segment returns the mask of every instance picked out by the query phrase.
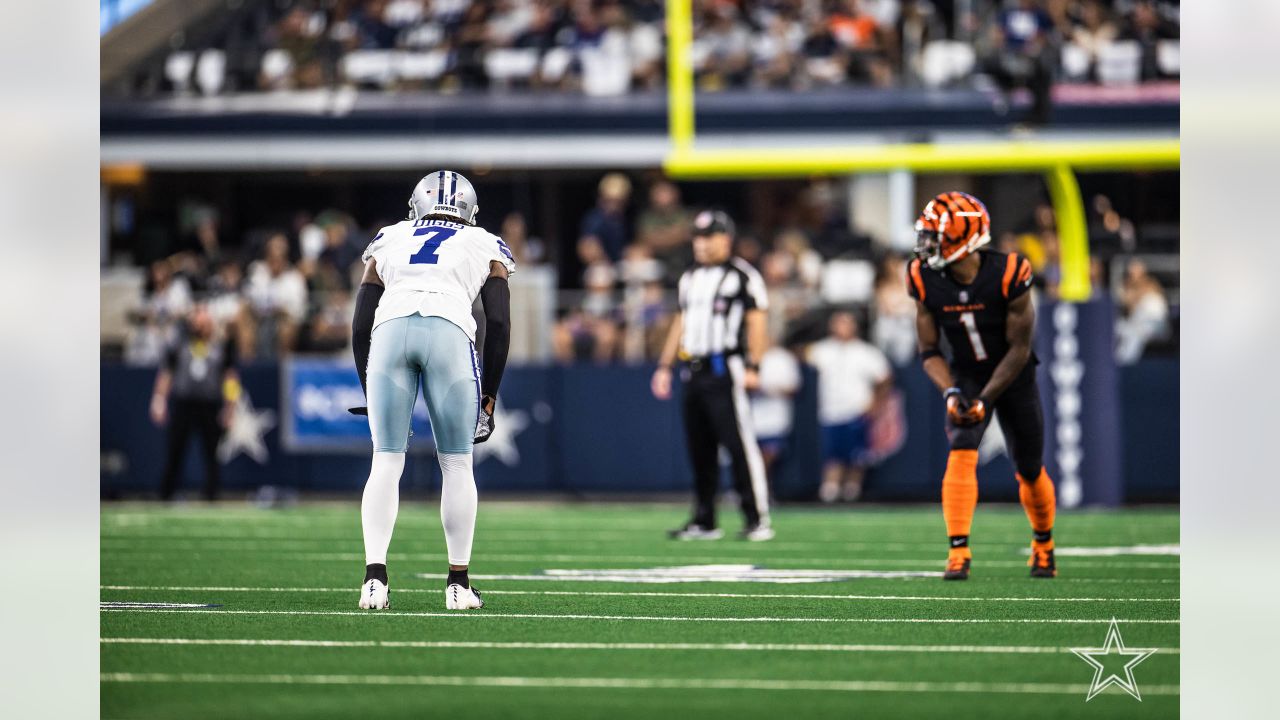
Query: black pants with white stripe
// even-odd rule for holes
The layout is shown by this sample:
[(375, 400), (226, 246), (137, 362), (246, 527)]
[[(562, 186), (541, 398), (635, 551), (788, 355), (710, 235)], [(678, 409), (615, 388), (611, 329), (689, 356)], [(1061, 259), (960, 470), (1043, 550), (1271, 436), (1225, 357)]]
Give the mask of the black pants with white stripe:
[(710, 368), (688, 371), (685, 376), (683, 407), (686, 440), (694, 475), (695, 505), (693, 521), (708, 528), (716, 527), (716, 500), (719, 483), (719, 448), (724, 447), (730, 458), (734, 485), (739, 495), (746, 524), (768, 523), (768, 493), (763, 461), (752, 426), (746, 392), (742, 386), (742, 358), (730, 357), (718, 372)]

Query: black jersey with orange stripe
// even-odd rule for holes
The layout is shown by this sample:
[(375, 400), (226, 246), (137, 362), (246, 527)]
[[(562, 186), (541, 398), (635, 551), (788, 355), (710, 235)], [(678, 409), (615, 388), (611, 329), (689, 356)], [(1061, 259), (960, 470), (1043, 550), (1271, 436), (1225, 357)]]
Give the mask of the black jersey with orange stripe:
[[(967, 285), (957, 282), (945, 268), (940, 271), (930, 269), (918, 259), (913, 259), (908, 267), (907, 288), (912, 297), (922, 302), (931, 314), (950, 346), (950, 364), (953, 369), (969, 377), (988, 377), (1009, 348), (1006, 333), (1008, 306), (1011, 301), (1029, 291), (1033, 277), (1029, 260), (1015, 253), (1006, 253), (990, 250), (980, 250), (981, 265), (973, 281)], [(1030, 365), (1037, 363), (1033, 353)]]

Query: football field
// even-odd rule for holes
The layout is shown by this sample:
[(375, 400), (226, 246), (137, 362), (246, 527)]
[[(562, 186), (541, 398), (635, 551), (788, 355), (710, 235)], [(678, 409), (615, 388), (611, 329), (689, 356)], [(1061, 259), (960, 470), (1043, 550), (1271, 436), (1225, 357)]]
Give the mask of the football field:
[[(938, 508), (781, 509), (775, 513), (776, 541), (750, 544), (731, 537), (741, 521), (730, 507), (724, 510), (725, 540), (675, 543), (663, 535), (687, 517), (684, 505), (481, 502), (471, 577), (487, 603), (481, 611), (445, 612), (443, 605), (444, 540), (435, 504), (403, 502), (389, 559), (391, 610), (373, 613), (355, 607), (364, 566), (358, 500), (260, 511), (245, 505), (205, 506), (104, 505), (101, 520), (101, 705), (103, 718), (552, 717), (561, 718), (816, 717), (1171, 717), (1179, 712), (1179, 519), (1176, 509), (1061, 512), (1058, 517), (1059, 578), (1039, 581), (1026, 577), (1027, 522), (1019, 506), (980, 506), (974, 524), (974, 577), (960, 584), (938, 579), (947, 551)], [(1141, 702), (1113, 684), (1086, 702), (1096, 670), (1070, 648), (1103, 648), (1113, 617), (1127, 650), (1157, 649), (1136, 665), (1115, 646), (1098, 661), (1124, 680), (1128, 662)]]

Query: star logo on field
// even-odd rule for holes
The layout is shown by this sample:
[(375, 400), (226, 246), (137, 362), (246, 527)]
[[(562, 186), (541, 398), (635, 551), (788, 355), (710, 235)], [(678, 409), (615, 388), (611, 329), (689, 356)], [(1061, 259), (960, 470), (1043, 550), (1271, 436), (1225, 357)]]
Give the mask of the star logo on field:
[(217, 455), (220, 462), (226, 464), (242, 452), (260, 464), (266, 464), (269, 456), (265, 441), (265, 435), (276, 426), (276, 414), (272, 409), (255, 410), (247, 392), (243, 392), (232, 408), (231, 418), (226, 432), (217, 450)]
[[(1095, 673), (1086, 700), (1090, 700), (1109, 686), (1115, 684), (1137, 700), (1142, 700), (1139, 690), (1133, 676), (1133, 670), (1136, 666), (1156, 652), (1158, 648), (1125, 648), (1116, 620), (1113, 616), (1102, 648), (1070, 648), (1072, 652), (1095, 668)], [(1109, 659), (1114, 664), (1120, 660), (1125, 660), (1122, 669), (1123, 677), (1114, 670), (1108, 671), (1106, 663)]]
[(529, 426), (530, 421), (527, 413), (522, 410), (504, 411), (500, 404), (495, 407), (494, 422), (494, 430), (486, 442), (475, 445), (473, 451), (475, 464), (479, 464), (490, 457), (495, 457), (505, 465), (512, 467), (519, 465), (520, 456), (515, 437)]

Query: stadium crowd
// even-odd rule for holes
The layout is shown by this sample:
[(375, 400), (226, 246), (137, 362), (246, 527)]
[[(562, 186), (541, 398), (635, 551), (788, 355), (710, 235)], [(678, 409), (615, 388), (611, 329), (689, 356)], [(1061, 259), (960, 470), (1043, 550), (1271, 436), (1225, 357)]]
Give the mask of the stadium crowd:
[[(291, 228), (253, 228), (242, 237), (226, 237), (214, 208), (197, 206), (185, 214), (186, 231), (164, 256), (150, 263), (143, 293), (131, 311), (131, 327), (122, 352), (126, 361), (144, 366), (157, 363), (196, 304), (207, 306), (216, 325), (235, 341), (241, 359), (272, 359), (292, 353), (344, 353), (348, 347), (353, 296), (361, 274), (360, 254), (377, 227), (362, 227), (345, 211), (296, 212)], [(678, 186), (658, 176), (637, 193), (628, 175), (610, 172), (599, 181), (597, 202), (579, 221), (576, 235), (552, 247), (530, 233), (525, 217), (512, 212), (495, 228), (512, 250), (520, 267), (561, 273), (554, 326), (539, 330), (550, 335), (552, 355), (557, 362), (642, 362), (657, 357), (675, 304), (675, 280), (691, 262), (690, 225), (694, 210), (683, 203)], [(743, 223), (734, 251), (760, 270), (770, 292), (769, 327), (774, 343), (795, 350), (821, 338), (834, 309), (854, 310), (866, 335), (897, 366), (911, 361), (915, 352), (915, 307), (904, 286), (906, 256), (883, 241), (851, 230), (840, 188), (830, 180), (814, 180), (801, 189), (785, 214)], [(1148, 345), (1171, 339), (1171, 301), (1159, 278), (1140, 258), (1132, 221), (1118, 215), (1105, 195), (1097, 195), (1091, 205), (1092, 273), (1097, 293), (1111, 292), (1119, 308), (1117, 357), (1128, 363), (1140, 358)], [(1055, 298), (1061, 271), (1053, 209), (1043, 204), (993, 239), (994, 248), (1021, 252), (1032, 262), (1042, 296)]]
[[(660, 87), (665, 80), (664, 0), (282, 0), (260, 4), (254, 13), (202, 45), (183, 47), (168, 57), (161, 89), (206, 93), (283, 90), (349, 86), (374, 89), (456, 91), (519, 87), (576, 90), (604, 96)], [(1041, 105), (1054, 78), (1078, 82), (1130, 83), (1178, 76), (1179, 2), (1172, 0), (694, 0), (693, 62), (698, 86), (703, 91), (743, 88), (801, 89), (828, 86), (939, 86), (983, 77), (1003, 89), (1026, 87)]]

